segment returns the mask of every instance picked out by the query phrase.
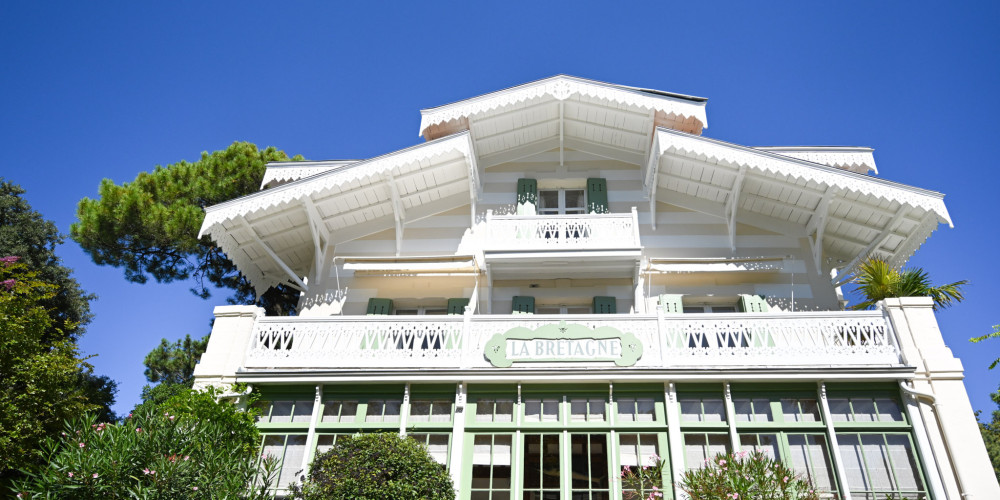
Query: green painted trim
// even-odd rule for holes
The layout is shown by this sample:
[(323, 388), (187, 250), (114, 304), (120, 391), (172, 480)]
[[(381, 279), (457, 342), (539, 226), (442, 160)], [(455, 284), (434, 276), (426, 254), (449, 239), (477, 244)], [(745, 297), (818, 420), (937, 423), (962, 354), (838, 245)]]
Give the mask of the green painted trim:
[[(633, 334), (605, 326), (592, 329), (580, 324), (568, 324), (563, 321), (558, 324), (544, 325), (534, 330), (523, 327), (515, 327), (502, 334), (495, 335), (486, 343), (484, 354), (494, 367), (509, 367), (515, 362), (549, 362), (612, 361), (618, 366), (633, 366), (643, 353), (643, 345)], [(617, 339), (621, 342), (621, 356), (585, 357), (569, 356), (562, 358), (507, 359), (507, 340), (536, 340), (538, 339), (547, 340), (594, 340)]]

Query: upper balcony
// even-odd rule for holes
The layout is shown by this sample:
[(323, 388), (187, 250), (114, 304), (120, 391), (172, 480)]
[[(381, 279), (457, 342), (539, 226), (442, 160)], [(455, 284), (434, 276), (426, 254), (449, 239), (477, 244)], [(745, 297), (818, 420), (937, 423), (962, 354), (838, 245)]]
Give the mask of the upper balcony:
[(483, 246), (484, 256), (494, 271), (503, 274), (506, 268), (515, 273), (530, 273), (536, 276), (547, 273), (560, 273), (563, 267), (579, 268), (579, 259), (589, 259), (587, 269), (591, 274), (615, 276), (620, 275), (629, 276), (641, 256), (641, 246), (637, 210), (633, 207), (630, 213), (559, 215), (495, 215), (489, 210), (486, 215), (486, 234)]
[(899, 350), (891, 324), (881, 311), (837, 312), (622, 315), (345, 316), (320, 318), (280, 317), (260, 317), (234, 334), (243, 338), (232, 345), (247, 345), (240, 369), (254, 371), (310, 369), (481, 369), (518, 368), (612, 369), (630, 366), (634, 369), (784, 367), (820, 367), (901, 366)]

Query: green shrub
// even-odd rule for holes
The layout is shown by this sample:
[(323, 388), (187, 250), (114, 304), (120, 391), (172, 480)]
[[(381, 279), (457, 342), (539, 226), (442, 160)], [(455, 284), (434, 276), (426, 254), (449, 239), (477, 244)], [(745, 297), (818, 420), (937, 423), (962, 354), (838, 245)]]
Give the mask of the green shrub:
[(26, 479), (13, 483), (18, 498), (132, 499), (223, 498), (254, 499), (274, 498), (269, 490), (276, 475), (277, 464), (274, 459), (262, 459), (253, 415), (227, 402), (217, 402), (214, 391), (201, 392), (188, 390), (157, 406), (141, 407), (117, 424), (98, 423), (93, 415), (84, 415), (67, 422), (64, 431), (43, 441), (41, 448), (44, 465), (23, 470)]
[(340, 437), (332, 449), (316, 457), (302, 486), (293, 485), (292, 490), (295, 498), (310, 500), (421, 499), (454, 500), (455, 494), (450, 475), (444, 466), (434, 461), (424, 446), (412, 439), (400, 437), (392, 433), (372, 433)]
[(692, 500), (716, 500), (720, 499), (749, 500), (818, 500), (819, 496), (808, 482), (802, 479), (783, 464), (770, 458), (761, 452), (737, 452), (717, 455), (714, 459), (708, 460), (703, 468), (686, 471), (682, 477), (681, 488)]

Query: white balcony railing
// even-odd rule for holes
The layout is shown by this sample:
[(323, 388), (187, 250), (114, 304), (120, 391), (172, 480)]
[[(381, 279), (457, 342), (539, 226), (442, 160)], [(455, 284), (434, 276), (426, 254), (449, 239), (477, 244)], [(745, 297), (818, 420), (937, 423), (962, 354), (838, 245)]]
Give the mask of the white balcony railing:
[(493, 215), (491, 210), (486, 212), (486, 250), (597, 250), (635, 248), (640, 248), (639, 229), (636, 210), (634, 207), (630, 213), (564, 215)]
[[(668, 368), (679, 367), (893, 365), (900, 363), (899, 353), (889, 322), (879, 311), (855, 312), (759, 313), (660, 315), (532, 315), (413, 316), (301, 318), (297, 317), (263, 317), (254, 322), (244, 364), (246, 369), (423, 368), (492, 368), (484, 355), (486, 344), (493, 336), (517, 327), (535, 328), (564, 321), (592, 328), (607, 326), (635, 335), (642, 344), (643, 352), (635, 368)], [(607, 366), (608, 362), (517, 363), (513, 368), (549, 366), (565, 367), (598, 365)]]

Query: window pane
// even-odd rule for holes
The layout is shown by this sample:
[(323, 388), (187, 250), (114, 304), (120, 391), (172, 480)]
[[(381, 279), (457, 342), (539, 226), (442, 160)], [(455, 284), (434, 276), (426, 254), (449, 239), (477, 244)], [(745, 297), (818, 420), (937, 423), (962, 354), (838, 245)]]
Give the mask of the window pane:
[(475, 422), (488, 422), (493, 420), (494, 400), (478, 399), (476, 402), (476, 413)]
[(915, 457), (912, 450), (908, 436), (904, 435), (887, 435), (886, 439), (888, 446), (888, 451), (892, 461), (894, 475), (899, 489), (906, 491), (914, 491), (922, 489)]
[(373, 400), (368, 402), (365, 422), (382, 422), (383, 418), (382, 416), (384, 411), (385, 403), (384, 401)]
[(891, 477), (891, 469), (888, 454), (883, 435), (861, 435), (861, 443), (866, 466), (871, 483), (873, 488), (877, 490), (894, 489), (894, 484)]
[(821, 421), (817, 403), (815, 399), (782, 399), (781, 402), (785, 422), (816, 422)]
[(451, 420), (451, 401), (443, 400), (438, 401), (434, 401), (431, 410), (431, 415), (430, 422), (447, 422)]
[(772, 459), (780, 459), (778, 445), (777, 436), (773, 434), (741, 434), (739, 437), (742, 450), (747, 451), (758, 451), (763, 453)]
[(794, 471), (808, 480), (816, 489), (824, 491), (832, 491), (834, 482), (833, 477), (833, 469), (829, 460), (825, 436), (819, 435), (789, 434), (788, 437), (790, 457)]
[(589, 401), (589, 421), (601, 421), (605, 420), (605, 401), (601, 399), (593, 399)]
[(853, 434), (838, 434), (837, 437), (841, 455), (843, 460), (848, 483), (849, 489), (853, 491), (864, 491), (869, 489), (869, 484), (864, 469), (864, 461), (860, 441), (857, 435)]
[(557, 213), (559, 206), (558, 197), (559, 199), (559, 194), (558, 190), (539, 190), (539, 213)]
[(496, 403), (495, 422), (513, 422), (513, 400), (497, 400)]
[(737, 422), (749, 422), (753, 420), (752, 417), (753, 410), (751, 400), (747, 399), (735, 399), (733, 400), (735, 416)]
[(704, 407), (704, 414), (703, 421), (708, 422), (726, 422), (725, 413), (725, 407), (722, 399), (706, 399), (703, 401)]
[(625, 422), (633, 421), (636, 408), (636, 400), (629, 398), (622, 398), (617, 400), (618, 421)]
[(582, 213), (582, 211), (585, 207), (585, 203), (584, 190), (565, 190), (565, 197), (567, 213)]
[(298, 481), (298, 477), (303, 470), (302, 463), (305, 452), (306, 435), (290, 435), (287, 440), (285, 449), (285, 453), (282, 462), (282, 466), (277, 485), (278, 488), (285, 488), (292, 482)]
[(637, 421), (644, 422), (652, 422), (654, 419), (654, 399), (638, 399), (636, 405)]
[(873, 422), (878, 420), (875, 411), (874, 400), (867, 398), (852, 398), (852, 404), (854, 412), (854, 421), (861, 422)]
[(391, 400), (385, 402), (385, 410), (383, 420), (385, 422), (398, 422), (400, 414), (401, 408), (401, 400)]
[(875, 401), (878, 408), (879, 421), (903, 422), (903, 417), (901, 411), (895, 400), (886, 398), (880, 398)]
[(431, 406), (431, 402), (424, 400), (416, 400), (411, 402), (410, 407), (410, 421), (417, 422), (427, 422), (430, 420)]
[(587, 417), (587, 400), (583, 399), (572, 399), (571, 402), (571, 421), (585, 421)]
[(292, 422), (307, 423), (311, 421), (312, 417), (314, 402), (313, 400), (300, 400), (295, 402), (294, 411)]
[(293, 403), (292, 401), (274, 401), (272, 405), (270, 422), (290, 422), (291, 418)]
[(696, 422), (701, 420), (701, 401), (697, 399), (681, 399), (680, 402), (682, 421)]
[(831, 420), (835, 422), (846, 422), (852, 420), (851, 415), (850, 407), (848, 399), (840, 398), (832, 398), (828, 400), (830, 408), (831, 416)]

